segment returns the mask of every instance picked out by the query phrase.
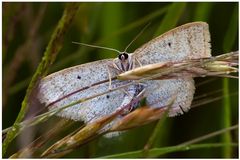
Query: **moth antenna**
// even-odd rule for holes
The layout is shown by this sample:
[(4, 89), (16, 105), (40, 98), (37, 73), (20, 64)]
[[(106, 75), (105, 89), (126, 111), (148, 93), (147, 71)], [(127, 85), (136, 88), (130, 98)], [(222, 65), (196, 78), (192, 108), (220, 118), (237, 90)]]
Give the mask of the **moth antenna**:
[(116, 49), (107, 47), (92, 45), (84, 43), (76, 42), (73, 41), (72, 43), (74, 44), (83, 45), (84, 46), (96, 48), (108, 50), (117, 52), (117, 53), (121, 54), (121, 52)]
[(150, 21), (137, 35), (127, 46), (124, 51), (125, 53), (127, 50), (131, 45), (143, 32), (151, 23)]

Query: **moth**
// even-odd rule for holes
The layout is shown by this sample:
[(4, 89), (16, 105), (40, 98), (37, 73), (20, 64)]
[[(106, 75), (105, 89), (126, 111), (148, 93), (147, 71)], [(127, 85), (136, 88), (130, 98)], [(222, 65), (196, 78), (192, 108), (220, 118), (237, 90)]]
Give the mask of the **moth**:
[[(126, 106), (123, 116), (135, 109), (141, 98), (146, 98), (146, 105), (150, 107), (159, 108), (168, 105), (174, 95), (175, 97), (168, 114), (170, 116), (175, 116), (187, 112), (190, 108), (193, 98), (195, 90), (194, 81), (192, 77), (183, 77), (174, 79), (160, 80), (147, 80), (140, 83), (132, 83), (128, 85), (130, 81), (124, 81), (112, 78), (123, 72), (142, 66), (163, 62), (171, 62), (184, 61), (194, 59), (211, 57), (210, 40), (209, 28), (207, 23), (203, 22), (193, 22), (175, 28), (153, 39), (134, 51), (133, 53), (121, 52), (117, 58), (113, 59), (106, 59), (79, 65), (68, 68), (49, 75), (41, 80), (39, 87), (38, 99), (47, 106), (50, 110), (63, 107), (80, 99), (87, 99), (89, 100), (74, 105), (63, 110), (56, 115), (77, 121), (83, 121), (87, 123), (108, 115)], [(101, 93), (106, 93), (99, 96), (95, 96)], [(117, 87), (127, 85), (119, 89)], [(95, 97), (89, 99), (88, 97)]]

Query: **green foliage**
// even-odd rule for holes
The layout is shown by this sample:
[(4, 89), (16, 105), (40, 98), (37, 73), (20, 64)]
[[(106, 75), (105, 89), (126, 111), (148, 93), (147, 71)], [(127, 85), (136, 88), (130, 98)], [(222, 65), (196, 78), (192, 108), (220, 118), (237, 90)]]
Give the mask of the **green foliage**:
[[(235, 40), (236, 41), (238, 29), (238, 25), (236, 20), (238, 17), (237, 15), (238, 11), (238, 7), (234, 7), (234, 8), (227, 31), (223, 41), (223, 50), (226, 52), (232, 48), (233, 48), (234, 44)], [(231, 92), (230, 91), (230, 81), (226, 78), (224, 78), (223, 81), (223, 91), (224, 97), (223, 102), (222, 113), (223, 117), (226, 117), (221, 121), (223, 127), (230, 127), (231, 125), (231, 97), (229, 96)], [(231, 158), (232, 152), (233, 152), (231, 147), (227, 146), (223, 148), (223, 156), (226, 158)], [(224, 143), (229, 144), (230, 144), (232, 140), (231, 138), (231, 134), (230, 132), (226, 132), (226, 133), (222, 135), (222, 139)]]
[[(152, 22), (148, 29), (129, 47), (128, 53), (132, 51), (153, 38), (179, 25), (195, 21), (204, 21), (208, 23), (210, 28), (212, 48), (212, 54), (217, 55), (238, 50), (238, 2), (226, 3), (214, 2), (168, 3), (164, 2), (138, 3), (134, 2), (128, 3), (39, 3), (11, 3), (3, 2), (3, 107), (3, 129), (10, 127), (14, 124), (14, 128), (8, 134), (3, 144), (3, 152), (7, 158), (27, 145), (22, 143), (24, 136), (18, 134), (18, 123), (22, 121), (27, 111), (36, 113), (38, 109), (33, 106), (27, 107), (32, 90), (38, 79), (50, 72), (61, 70), (67, 67), (100, 59), (116, 57), (115, 53), (107, 51), (80, 46), (70, 43), (76, 41), (115, 48), (122, 51), (147, 23)], [(195, 138), (222, 129), (226, 129), (238, 122), (238, 80), (218, 78), (211, 82), (199, 85), (212, 78), (196, 78), (196, 92), (195, 97), (203, 96), (217, 90), (221, 92), (205, 98), (202, 102), (216, 98), (220, 100), (205, 104), (198, 108), (194, 108), (184, 115), (172, 118), (168, 118), (163, 122), (159, 122), (156, 129), (154, 123), (127, 131), (118, 137), (111, 139), (100, 137), (83, 146), (75, 149), (64, 157), (88, 157), (129, 158), (142, 157), (143, 149), (154, 131), (151, 141), (155, 140), (153, 147), (149, 149), (148, 156), (173, 158), (177, 157), (198, 158), (238, 158), (238, 151), (237, 132), (231, 130), (225, 130), (221, 137), (216, 135), (212, 136), (198, 144), (191, 144), (187, 146), (178, 145)], [(53, 128), (59, 119), (53, 118), (46, 122), (27, 129), (31, 136), (26, 135), (25, 138), (32, 141), (42, 134)], [(49, 138), (49, 144), (41, 146), (42, 151), (61, 138), (67, 133), (72, 133), (68, 130)], [(40, 18), (42, 10), (44, 18)], [(73, 127), (79, 128), (80, 123)], [(77, 12), (78, 5), (80, 10)], [(36, 22), (39, 26), (35, 27)]]

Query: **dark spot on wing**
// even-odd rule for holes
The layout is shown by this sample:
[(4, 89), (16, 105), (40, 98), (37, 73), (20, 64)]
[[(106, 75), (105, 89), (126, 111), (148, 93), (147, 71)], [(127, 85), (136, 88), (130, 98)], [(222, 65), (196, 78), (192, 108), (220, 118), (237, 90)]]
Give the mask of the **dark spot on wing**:
[(111, 96), (107, 95), (106, 98), (109, 99), (110, 97)]
[(81, 78), (82, 77), (78, 75), (77, 78), (78, 79), (80, 80)]
[(168, 46), (171, 47), (171, 42), (168, 42)]

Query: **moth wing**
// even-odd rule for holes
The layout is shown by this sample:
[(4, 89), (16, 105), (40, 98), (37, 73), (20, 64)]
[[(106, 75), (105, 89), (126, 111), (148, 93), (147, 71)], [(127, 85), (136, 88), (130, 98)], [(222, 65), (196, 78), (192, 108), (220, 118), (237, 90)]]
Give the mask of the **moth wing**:
[[(198, 58), (211, 57), (210, 40), (210, 36), (208, 26), (208, 24), (203, 22), (195, 22), (180, 26), (174, 29), (169, 31), (145, 44), (134, 52), (132, 56), (136, 59), (143, 65), (152, 64), (162, 62), (173, 61), (171, 62), (178, 61)], [(147, 103), (150, 105), (155, 102), (154, 107), (160, 107), (164, 105), (164, 102), (158, 102), (161, 101), (167, 101), (170, 97), (174, 97), (174, 94), (176, 94), (176, 99), (171, 107), (173, 107), (170, 111), (170, 117), (179, 113), (183, 113), (183, 111), (187, 111), (190, 107), (194, 92), (195, 91), (194, 82), (192, 78), (183, 78), (183, 79), (152, 81), (148, 85), (146, 93)]]
[[(47, 106), (52, 104), (49, 108), (50, 110), (54, 108), (60, 108), (69, 104), (76, 101), (105, 92), (109, 90), (109, 83), (108, 66), (114, 59), (105, 59), (107, 60), (102, 60), (84, 64), (68, 68), (54, 73), (49, 75), (41, 80), (39, 87), (38, 99)], [(94, 118), (99, 118), (103, 116), (111, 113), (120, 105), (124, 95), (122, 91), (118, 90), (94, 98), (83, 102), (65, 109), (58, 114), (59, 116), (78, 121), (83, 121), (87, 122), (92, 120)], [(112, 88), (119, 86), (121, 82), (114, 80), (112, 82)], [(116, 75), (116, 73), (110, 69), (111, 75), (112, 77)], [(95, 85), (93, 85), (97, 83), (106, 80), (106, 82)], [(89, 88), (89, 86), (93, 86)]]
[(163, 107), (170, 105), (172, 105), (170, 110), (169, 111), (169, 116), (175, 116), (179, 114), (182, 114), (190, 109), (191, 103), (193, 99), (194, 91), (195, 91), (194, 80), (191, 78), (185, 78), (183, 79), (162, 80), (156, 81), (157, 80), (148, 81), (146, 86), (147, 86), (145, 94), (146, 96), (146, 100), (147, 106), (156, 107), (156, 108)]
[(194, 23), (189, 23), (178, 27), (167, 32), (153, 39), (136, 50), (134, 51), (133, 56), (139, 60), (143, 65), (156, 63), (170, 61), (178, 61), (190, 59), (209, 57), (211, 56), (210, 41), (210, 35), (207, 23), (203, 22), (192, 22)]

